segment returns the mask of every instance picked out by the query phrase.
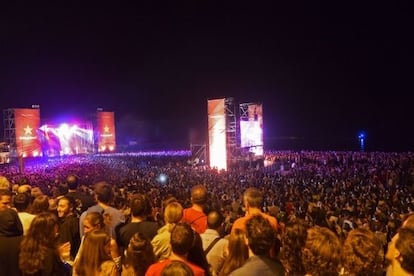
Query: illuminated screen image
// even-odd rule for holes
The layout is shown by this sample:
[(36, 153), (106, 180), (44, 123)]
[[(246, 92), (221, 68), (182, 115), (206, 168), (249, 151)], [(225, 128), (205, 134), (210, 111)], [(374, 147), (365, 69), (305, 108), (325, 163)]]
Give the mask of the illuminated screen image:
[(241, 147), (244, 148), (249, 148), (249, 151), (253, 153), (257, 156), (259, 156), (263, 155), (263, 131), (259, 121), (240, 121), (240, 129)]
[(39, 128), (38, 134), (42, 147), (42, 155), (51, 157), (55, 156), (70, 155), (80, 154), (93, 153), (94, 147), (93, 131), (90, 127), (73, 124), (63, 123), (57, 126), (49, 125), (44, 125)]

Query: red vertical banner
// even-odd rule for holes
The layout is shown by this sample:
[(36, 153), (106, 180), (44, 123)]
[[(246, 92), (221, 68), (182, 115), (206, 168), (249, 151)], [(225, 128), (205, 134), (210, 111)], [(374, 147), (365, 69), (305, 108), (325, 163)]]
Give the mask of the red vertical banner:
[(214, 168), (227, 170), (227, 161), (226, 138), (226, 129), (225, 106), (225, 99), (215, 99), (213, 100), (208, 100), (208, 126), (209, 148), (209, 159), (210, 167)]
[(115, 125), (114, 116), (114, 112), (108, 112), (98, 111), (97, 116), (98, 139), (98, 151), (101, 152), (110, 151), (114, 151), (116, 146)]
[(14, 109), (15, 124), (16, 142), (16, 148), (18, 156), (24, 157), (29, 156), (40, 156), (42, 151), (40, 141), (37, 132), (40, 126), (40, 109)]

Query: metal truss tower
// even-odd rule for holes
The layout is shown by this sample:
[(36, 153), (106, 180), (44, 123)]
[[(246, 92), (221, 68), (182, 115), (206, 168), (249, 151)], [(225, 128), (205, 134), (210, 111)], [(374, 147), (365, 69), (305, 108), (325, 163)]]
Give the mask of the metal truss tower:
[(227, 157), (228, 163), (233, 163), (236, 156), (236, 154), (238, 147), (238, 136), (237, 125), (236, 106), (234, 102), (234, 98), (225, 98), (225, 105), (226, 127), (226, 137)]
[(17, 156), (16, 143), (16, 133), (15, 122), (14, 109), (4, 109), (3, 112), (4, 124), (3, 122), (4, 128), (4, 140), (9, 147), (10, 149), (10, 156)]

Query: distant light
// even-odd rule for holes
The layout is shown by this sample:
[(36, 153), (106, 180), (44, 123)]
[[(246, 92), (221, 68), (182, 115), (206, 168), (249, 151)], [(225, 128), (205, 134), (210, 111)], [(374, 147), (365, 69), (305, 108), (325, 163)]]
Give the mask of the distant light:
[(168, 178), (167, 175), (166, 175), (162, 173), (158, 176), (158, 182), (162, 183), (160, 184), (164, 184), (166, 183)]

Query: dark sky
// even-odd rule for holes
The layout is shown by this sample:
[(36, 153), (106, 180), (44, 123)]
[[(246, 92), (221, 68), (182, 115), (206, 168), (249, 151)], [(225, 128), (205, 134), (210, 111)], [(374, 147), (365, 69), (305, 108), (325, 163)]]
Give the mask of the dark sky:
[[(165, 132), (165, 139), (188, 139), (189, 131), (206, 132), (207, 99), (233, 96), (236, 102), (262, 102), (264, 111), (265, 140), (271, 148), (358, 149), (357, 132), (366, 131), (368, 150), (405, 151), (414, 149), (414, 110), (411, 98), (413, 50), (411, 14), (403, 2), (389, 3), (307, 2), (258, 4), (262, 1), (239, 2), (223, 1), (219, 4), (193, 2), (176, 4), (158, 2), (125, 6), (118, 3), (81, 5), (57, 1), (52, 5), (9, 4), (2, 7), (0, 19), (0, 76), (1, 109), (29, 107), (33, 104), (40, 104), (42, 118), (70, 116), (81, 117), (95, 112), (97, 106), (115, 113), (119, 138), (129, 139), (152, 122), (154, 127), (163, 128), (167, 125), (180, 125)], [(131, 122), (145, 122), (138, 126)], [(128, 134), (128, 128), (136, 129)]]

